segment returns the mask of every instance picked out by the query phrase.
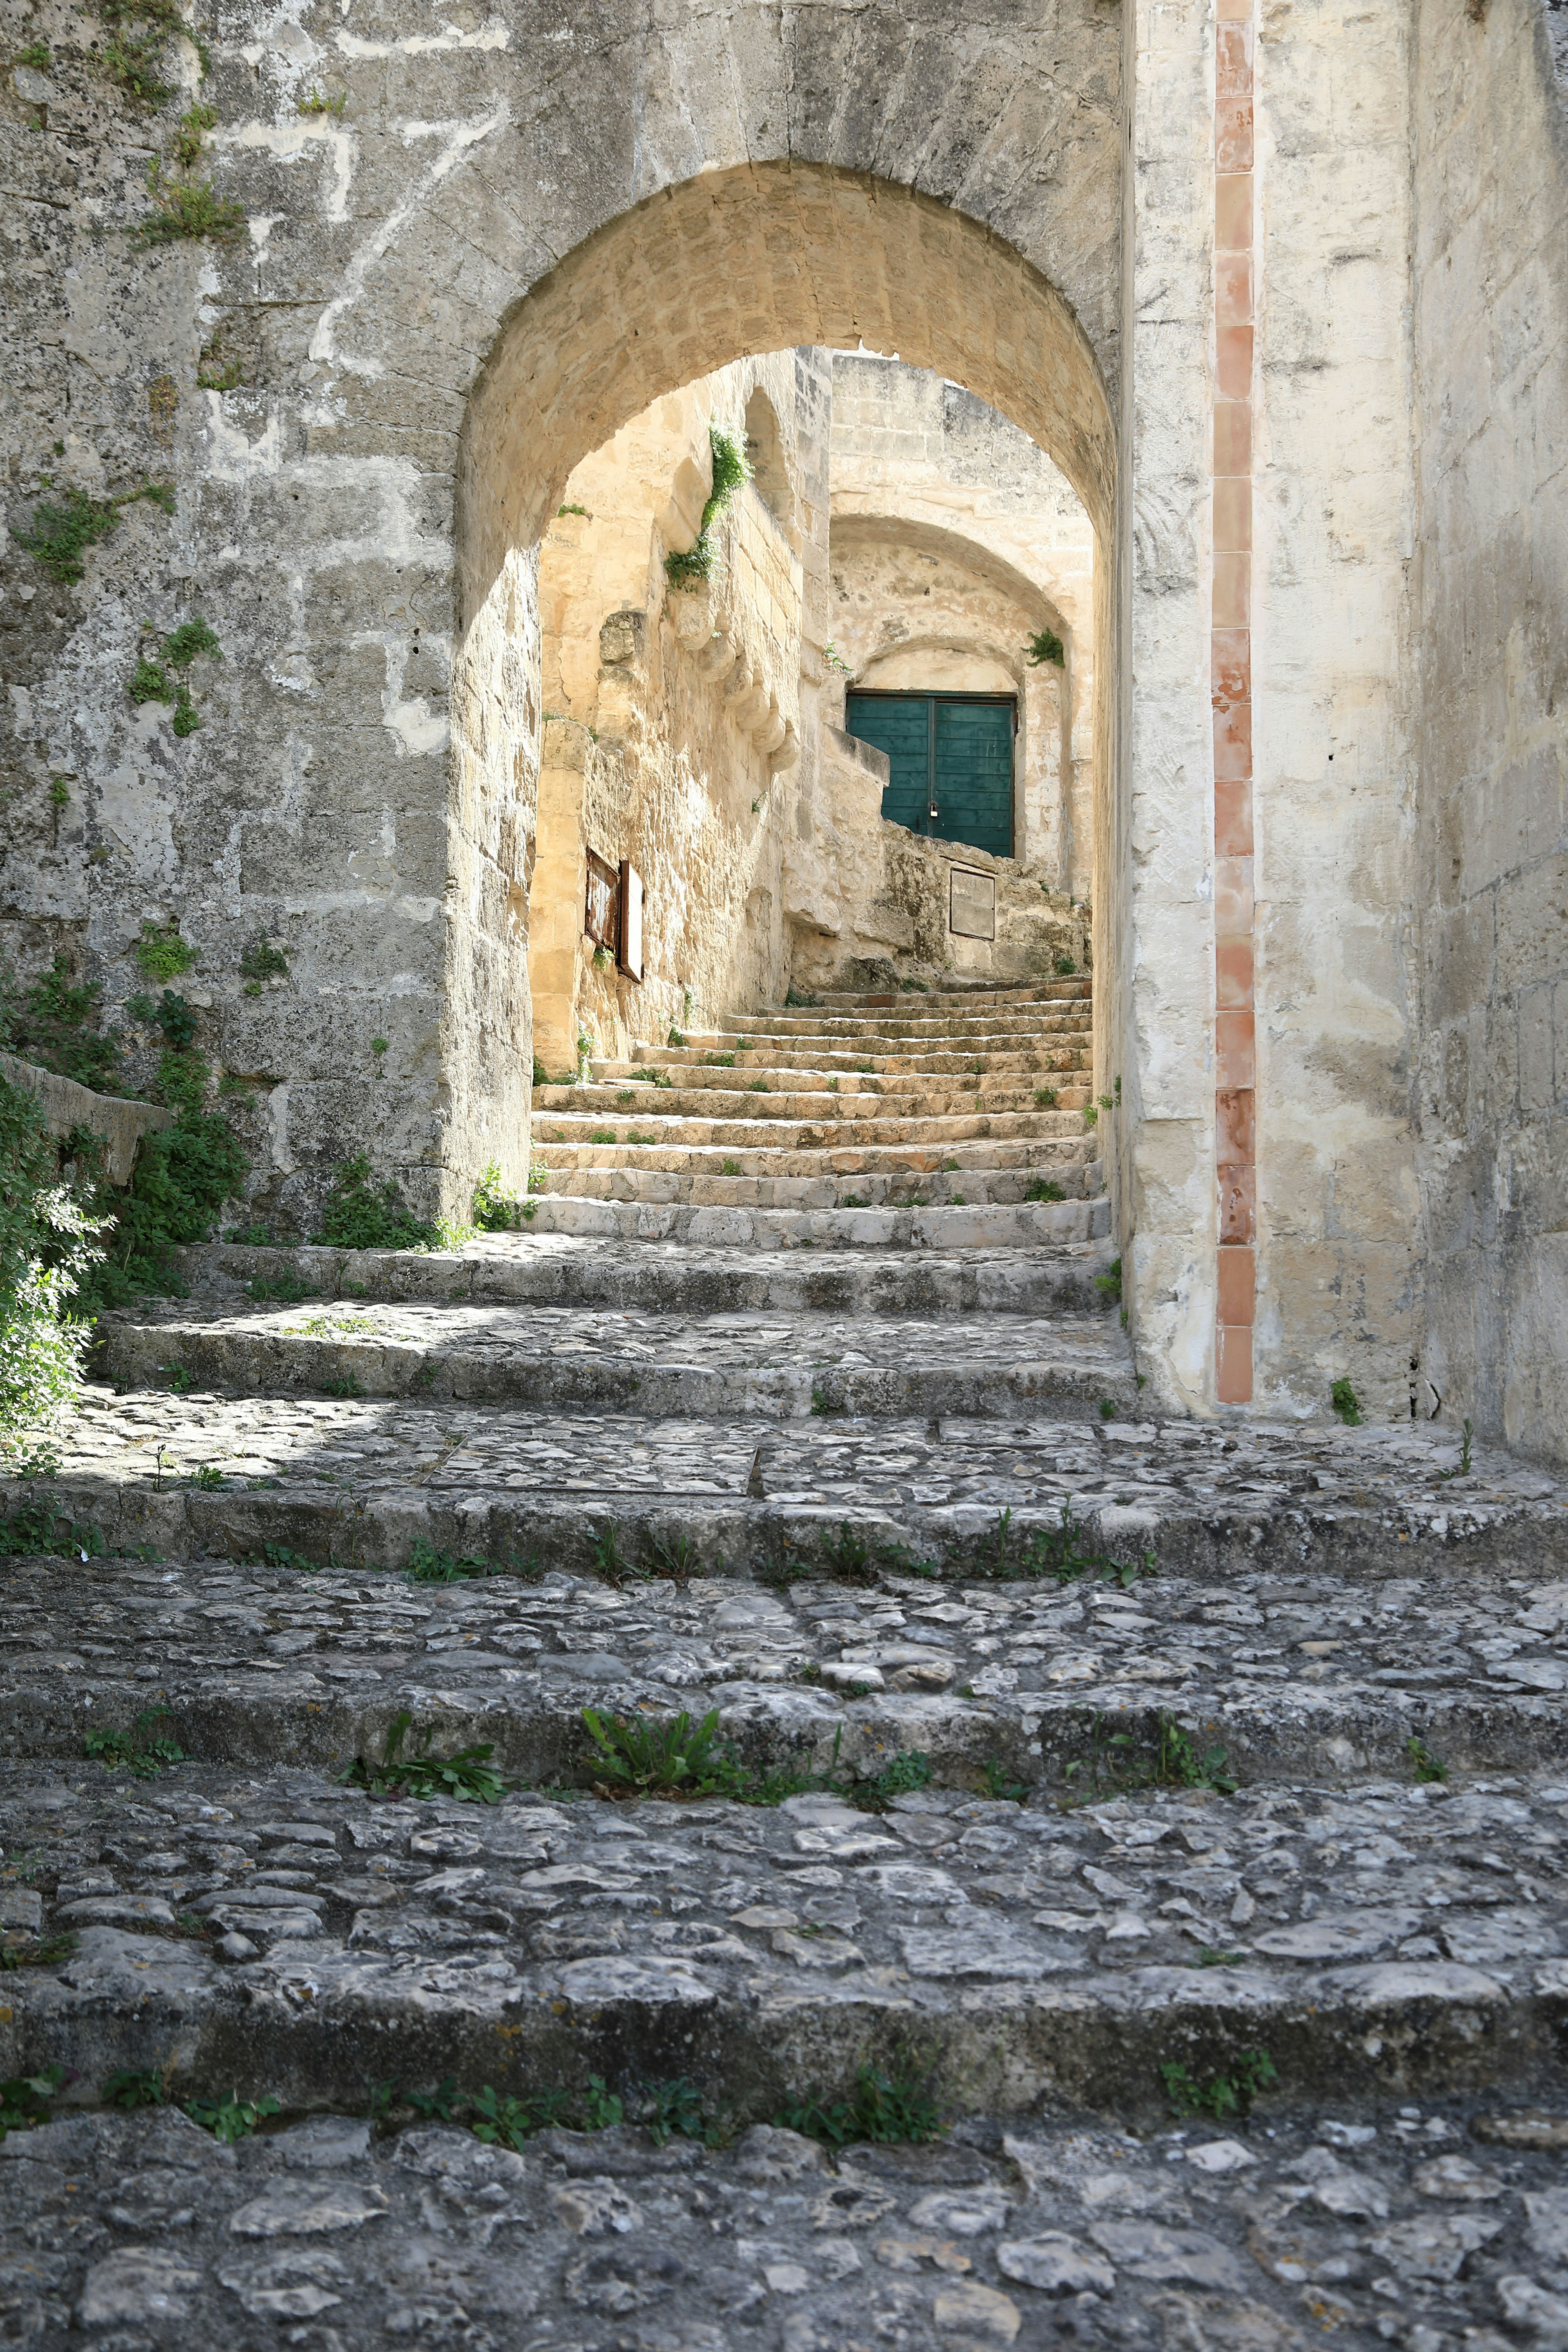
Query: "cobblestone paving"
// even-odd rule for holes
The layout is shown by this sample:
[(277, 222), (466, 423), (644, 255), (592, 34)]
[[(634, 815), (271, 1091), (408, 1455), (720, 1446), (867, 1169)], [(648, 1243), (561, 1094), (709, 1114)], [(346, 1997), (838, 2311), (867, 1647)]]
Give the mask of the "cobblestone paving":
[(381, 1572), (316, 1571), (298, 1566), (13, 1560), (0, 1564), (0, 1746), (8, 1753), (74, 1755), (90, 1726), (124, 1716), (128, 1683), (174, 1707), (184, 1739), (200, 1755), (335, 1758), (379, 1732), (398, 1706), (487, 1738), (516, 1769), (574, 1772), (583, 1704), (657, 1710), (720, 1708), (727, 1734), (768, 1765), (825, 1764), (835, 1741), (847, 1766), (875, 1770), (889, 1752), (923, 1753), (940, 1780), (977, 1780), (989, 1759), (1031, 1785), (1114, 1763), (1110, 1731), (1145, 1732), (1168, 1712), (1250, 1779), (1408, 1768), (1408, 1741), (1417, 1735), (1454, 1765), (1544, 1762), (1568, 1750), (1568, 1582), (1360, 1577), (1234, 1578), (1223, 1587), (1179, 1576), (952, 1585), (887, 1574), (857, 1586), (811, 1577), (773, 1590), (730, 1578), (631, 1577), (624, 1587), (554, 1571), (533, 1582), (511, 1574), (435, 1586)]
[[(701, 1559), (751, 1569), (816, 1553), (847, 1518), (877, 1553), (942, 1562), (992, 1555), (1006, 1512), (1008, 1541), (1058, 1525), (1065, 1507), (1113, 1557), (1136, 1561), (1151, 1549), (1163, 1569), (1385, 1565), (1404, 1549), (1414, 1572), (1443, 1559), (1544, 1577), (1564, 1562), (1568, 1525), (1558, 1484), (1504, 1455), (1478, 1454), (1467, 1476), (1459, 1447), (1426, 1428), (1338, 1430), (1321, 1424), (1214, 1424), (970, 1418), (945, 1412), (922, 1420), (826, 1415), (801, 1421), (530, 1411), (357, 1399), (316, 1400), (95, 1391), (73, 1422), (62, 1505), (98, 1522), (110, 1544), (152, 1542), (175, 1555), (205, 1549), (259, 1551), (264, 1536), (369, 1559), (404, 1559), (415, 1533), (499, 1555), (538, 1549), (542, 1566), (584, 1563), (606, 1521), (624, 1528), (630, 1545), (657, 1519), (666, 1537), (683, 1532)], [(205, 1466), (212, 1492), (183, 1483)]]
[(155, 1387), (176, 1366), (199, 1380), (238, 1389), (317, 1387), (353, 1379), (365, 1393), (526, 1402), (605, 1401), (652, 1412), (718, 1413), (752, 1411), (798, 1417), (826, 1410), (875, 1411), (1016, 1412), (1020, 1401), (1047, 1396), (1095, 1413), (1108, 1396), (1127, 1410), (1136, 1402), (1128, 1347), (1113, 1315), (1000, 1316), (946, 1324), (889, 1317), (868, 1331), (860, 1317), (738, 1313), (697, 1317), (562, 1307), (385, 1305), (192, 1310), (187, 1304), (153, 1304), (106, 1320), (105, 1372), (118, 1386)]
[(516, 2152), (437, 2123), (374, 2139), (363, 2121), (323, 2114), (225, 2148), (177, 2111), (66, 2116), (0, 2144), (0, 2306), (9, 2343), (131, 2347), (304, 2345), (318, 2352), (413, 2341), (510, 2352), (873, 2352), (1093, 2344), (1291, 2352), (1311, 2342), (1408, 2346), (1411, 2352), (1501, 2352), (1511, 2340), (1554, 2345), (1568, 2332), (1568, 2203), (1560, 2155), (1568, 2117), (1491, 2104), (1384, 2112), (1366, 2121), (1337, 2110), (1287, 2113), (1238, 2133), (1197, 2126), (1142, 2139), (1096, 2122), (976, 2126), (931, 2146), (855, 2148), (834, 2164), (821, 2147), (787, 2130), (754, 2126), (721, 2152), (626, 2125), (595, 2134), (551, 2128)]
[(290, 2104), (362, 2098), (383, 2074), (581, 2088), (589, 2070), (654, 2081), (681, 2072), (737, 2113), (767, 2115), (792, 2084), (847, 2082), (861, 2061), (916, 2052), (957, 2109), (1022, 2112), (1052, 2096), (1139, 2116), (1159, 2108), (1162, 2064), (1182, 2063), (1201, 2084), (1252, 2047), (1267, 2050), (1285, 2096), (1442, 2091), (1556, 2079), (1568, 1990), (1563, 1850), (1568, 1787), (1542, 1775), (1337, 1788), (1154, 1789), (1067, 1809), (929, 1789), (894, 1796), (875, 1814), (829, 1789), (760, 1807), (728, 1801), (615, 1802), (558, 1788), (516, 1790), (500, 1803), (387, 1802), (317, 1773), (175, 1764), (147, 1783), (110, 1768), (11, 1766), (0, 1810), (8, 1947), (0, 2061), (20, 2073), (57, 2059), (84, 2073), (174, 2063), (184, 2079), (222, 2080), (236, 2063)]

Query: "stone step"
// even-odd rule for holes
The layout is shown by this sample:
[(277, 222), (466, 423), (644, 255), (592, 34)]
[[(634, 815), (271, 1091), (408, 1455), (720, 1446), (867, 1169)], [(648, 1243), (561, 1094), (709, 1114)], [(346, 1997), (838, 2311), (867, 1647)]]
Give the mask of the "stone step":
[[(996, 1564), (1047, 1556), (1064, 1511), (1089, 1531), (1088, 1549), (1134, 1564), (1152, 1553), (1163, 1574), (1365, 1573), (1373, 1581), (1447, 1572), (1543, 1579), (1559, 1570), (1568, 1528), (1562, 1490), (1542, 1475), (1482, 1454), (1464, 1481), (1457, 1449), (1426, 1428), (1331, 1432), (1321, 1424), (1227, 1427), (1064, 1418), (1044, 1407), (1003, 1417), (861, 1418), (835, 1412), (835, 1374), (824, 1370), (825, 1412), (807, 1419), (675, 1417), (366, 1398), (313, 1399), (89, 1390), (69, 1430), (69, 1468), (30, 1502), (98, 1532), (103, 1546), (247, 1557), (277, 1543), (309, 1559), (402, 1563), (421, 1537), (441, 1550), (579, 1571), (610, 1525), (625, 1558), (681, 1535), (701, 1560), (772, 1577), (854, 1553), (864, 1561)], [(12, 1479), (7, 1509), (28, 1504), (28, 1490)]]
[[(573, 2044), (571, 2072), (529, 2082), (562, 2100), (572, 2126), (486, 2146), (475, 2095), (513, 2085), (482, 2045), (484, 2030), (510, 2035), (476, 1944), (478, 2000), (445, 2124), (405, 2102), (437, 2089), (440, 2070), (402, 2083), (386, 2121), (373, 2126), (355, 2096), (224, 2147), (174, 2105), (131, 2114), (96, 2107), (97, 2084), (73, 2085), (51, 2121), (0, 2147), (1, 2255), (14, 2279), (15, 2340), (60, 2352), (105, 2323), (135, 2315), (110, 2343), (385, 2345), (414, 2336), (525, 2352), (527, 2345), (584, 2344), (584, 2313), (654, 2309), (652, 2326), (591, 2332), (593, 2343), (719, 2352), (738, 2341), (795, 2347), (896, 2342), (915, 2352), (1056, 2342), (1063, 2314), (1100, 2342), (1299, 2347), (1311, 2326), (1353, 2347), (1445, 2334), (1475, 2347), (1505, 2346), (1499, 2319), (1550, 2344), (1562, 2298), (1531, 2277), (1557, 2261), (1563, 2116), (1523, 2106), (1516, 2090), (1407, 2098), (1390, 2055), (1344, 2100), (1265, 2089), (1257, 2124), (1182, 2120), (1132, 2063), (1119, 2071), (1110, 2118), (1030, 2112), (1016, 2090), (978, 2082), (911, 2079), (942, 2122), (934, 2140), (830, 2148), (764, 2119), (856, 2090), (853, 2053), (836, 2079), (808, 2070), (847, 2040), (840, 2027), (737, 2084), (723, 2079), (696, 2038), (702, 2096), (717, 2145), (585, 2111), (589, 2044)], [(652, 2116), (668, 2071), (644, 2021), (626, 2051), (601, 2050), (629, 2117)], [(426, 2016), (450, 2028), (461, 1973), (433, 1955), (403, 2007), (423, 2062)], [(248, 1975), (221, 1987), (209, 1970), (201, 2035), (213, 2043), (212, 2009), (238, 2013)], [(302, 2032), (301, 1979), (267, 1963), (258, 1977), (296, 1995), (265, 2006)], [(237, 2309), (268, 2319), (324, 2312), (330, 2325), (235, 2336)], [(182, 2048), (173, 2073), (174, 2096), (231, 2092), (194, 2073)], [(1205, 2035), (1164, 1990), (1159, 2009), (1178, 2047)], [(902, 2073), (884, 1994), (876, 2001), (877, 2051)], [(279, 1776), (265, 1799), (286, 1812), (296, 1789)], [(113, 1946), (95, 1942), (93, 1966), (111, 1977)], [(163, 2003), (179, 1979), (171, 1958), (159, 1970)], [(587, 2025), (579, 2005), (560, 2005), (575, 2036)]]
[(1104, 1199), (1032, 1203), (863, 1209), (755, 1209), (582, 1197), (543, 1192), (531, 1196), (523, 1212), (531, 1233), (627, 1241), (652, 1240), (747, 1250), (825, 1249), (911, 1249), (919, 1252), (1035, 1249), (1045, 1244), (1084, 1244), (1105, 1238), (1110, 1232), (1110, 1203)]
[(1062, 1088), (1052, 1108), (850, 1116), (836, 1118), (811, 1115), (808, 1097), (738, 1096), (733, 1115), (706, 1109), (700, 1098), (659, 1091), (657, 1108), (639, 1115), (590, 1108), (583, 1101), (589, 1089), (540, 1089), (553, 1099), (535, 1109), (534, 1138), (541, 1142), (588, 1139), (595, 1127), (606, 1129), (606, 1139), (625, 1139), (633, 1130), (664, 1143), (755, 1146), (798, 1150), (861, 1149), (880, 1144), (937, 1146), (980, 1139), (1034, 1139), (1085, 1131), (1071, 1123), (1076, 1108), (1071, 1089)]
[[(1068, 1801), (1201, 1770), (1248, 1786), (1375, 1776), (1415, 1783), (1419, 1773), (1563, 1769), (1568, 1758), (1564, 1639), (1560, 1586), (1469, 1572), (1460, 1597), (1452, 1564), (1434, 1556), (1393, 1586), (1351, 1567), (1211, 1578), (1109, 1561), (1084, 1530), (1064, 1543), (1059, 1518), (1033, 1555), (1013, 1534), (998, 1576), (994, 1549), (925, 1579), (871, 1552), (857, 1566), (837, 1526), (837, 1553), (762, 1585), (680, 1551), (680, 1521), (648, 1522), (638, 1536), (595, 1511), (591, 1530), (615, 1570), (532, 1570), (445, 1555), (468, 1580), (425, 1583), (366, 1563), (324, 1568), (286, 1546), (244, 1562), (215, 1551), (183, 1561), (33, 1557), (0, 1561), (8, 1640), (0, 1656), (5, 1756), (74, 1758), (95, 1726), (125, 1724), (153, 1696), (171, 1709), (178, 1744), (209, 1762), (343, 1764), (403, 1709), (449, 1726), (456, 1745), (486, 1738), (507, 1770), (584, 1784), (584, 1704), (651, 1720), (717, 1707), (728, 1739), (760, 1770), (840, 1767), (850, 1780), (876, 1775), (891, 1754), (920, 1754), (931, 1786), (981, 1788), (991, 1762), (1022, 1795)], [(1194, 1758), (1158, 1745), (1162, 1717), (1185, 1727)], [(1257, 1642), (1271, 1622), (1279, 1659), (1258, 1661)], [(441, 1570), (441, 1546), (418, 1557)]]
[(716, 1152), (705, 1154), (695, 1168), (668, 1167), (677, 1153), (605, 1146), (551, 1145), (541, 1147), (533, 1177), (536, 1197), (573, 1196), (640, 1202), (681, 1202), (695, 1205), (800, 1209), (909, 1206), (914, 1198), (933, 1206), (1021, 1203), (1033, 1185), (1050, 1183), (1067, 1199), (1090, 1198), (1100, 1183), (1098, 1161), (1092, 1178), (1080, 1161), (1051, 1160), (1037, 1151), (1021, 1167), (1000, 1171), (988, 1168), (874, 1175), (828, 1172), (783, 1176), (723, 1174), (724, 1160)]
[(1079, 1189), (1098, 1190), (1102, 1181), (1099, 1138), (1065, 1119), (1062, 1133), (1017, 1141), (982, 1139), (952, 1147), (894, 1146), (858, 1150), (825, 1148), (795, 1150), (750, 1146), (731, 1153), (716, 1145), (680, 1143), (613, 1143), (540, 1141), (535, 1148), (535, 1165), (547, 1169), (632, 1167), (674, 1173), (723, 1176), (727, 1167), (742, 1177), (807, 1178), (818, 1182), (875, 1176), (896, 1185), (941, 1175), (970, 1176), (989, 1181), (1012, 1177), (1026, 1184), (1037, 1176), (1066, 1181), (1062, 1170), (1079, 1171)]
[(200, 1297), (236, 1301), (258, 1287), (262, 1298), (528, 1302), (674, 1313), (832, 1310), (859, 1317), (906, 1315), (946, 1317), (1083, 1309), (1101, 1304), (1096, 1282), (1111, 1259), (1110, 1243), (1037, 1244), (1028, 1248), (931, 1251), (867, 1247), (818, 1259), (779, 1248), (751, 1251), (659, 1237), (673, 1220), (667, 1210), (652, 1208), (630, 1222), (651, 1229), (626, 1240), (524, 1231), (480, 1235), (454, 1252), (354, 1252), (308, 1246), (291, 1250), (218, 1244), (175, 1252), (171, 1260), (177, 1280)]
[(974, 982), (922, 987), (913, 983), (896, 992), (851, 992), (824, 991), (812, 997), (810, 1004), (826, 1009), (853, 1009), (911, 1004), (942, 1005), (1036, 1003), (1091, 993), (1092, 976), (1082, 972), (1010, 983)]
[[(906, 1092), (895, 1087), (863, 1087), (847, 1096), (822, 1089), (799, 1089), (761, 1082), (744, 1089), (728, 1082), (724, 1087), (623, 1087), (613, 1067), (599, 1082), (568, 1087), (542, 1086), (533, 1091), (533, 1112), (541, 1127), (565, 1116), (644, 1130), (650, 1118), (681, 1119), (728, 1126), (763, 1121), (805, 1124), (821, 1131), (821, 1141), (861, 1139), (868, 1129), (897, 1129), (896, 1139), (938, 1139), (955, 1120), (973, 1120), (1078, 1115), (1091, 1100), (1087, 1083), (1060, 1074), (1039, 1073), (1041, 1086), (1001, 1084)], [(1030, 1134), (1036, 1128), (1003, 1129)]]
[[(310, 1769), (174, 1764), (151, 1785), (79, 1762), (81, 1799), (43, 1767), (5, 1772), (0, 1833), (28, 1851), (38, 1935), (23, 1930), (0, 2023), (0, 2058), (16, 2075), (68, 2067), (90, 2099), (119, 2068), (171, 2078), (180, 2096), (269, 2097), (285, 2110), (374, 2110), (374, 2092), (584, 2095), (595, 2074), (632, 2101), (677, 2075), (730, 2130), (851, 2089), (868, 2062), (920, 2084), (943, 2116), (984, 2112), (1016, 2126), (1041, 2105), (1168, 2123), (1174, 2079), (1200, 2095), (1220, 2077), (1257, 2084), (1265, 2113), (1329, 2097), (1411, 2102), (1500, 2091), (1562, 2102), (1562, 1897), (1540, 1878), (1536, 1850), (1561, 1843), (1562, 1788), (1511, 1776), (1433, 1792), (1395, 1783), (1266, 1787), (1226, 1798), (1167, 1788), (1073, 1811), (928, 1789), (872, 1813), (826, 1789), (772, 1806), (611, 1801), (528, 1788), (492, 1804), (381, 1800)], [(92, 2211), (100, 2301), (79, 2306), (85, 2326), (141, 2314), (187, 2318), (201, 2168), (167, 2116), (136, 2170), (87, 2207), (78, 2167), (86, 2120), (7, 2137), (0, 2178), (33, 2175), (6, 2215), (37, 2240), (50, 2195)], [(700, 2309), (732, 2313), (750, 2244), (686, 2235), (670, 2184), (697, 2162), (684, 2144), (643, 2157), (659, 2218), (658, 2255), (637, 2239), (645, 2219), (595, 2147), (546, 2141), (536, 2155), (598, 2179), (549, 2204), (591, 2242), (565, 2279), (577, 2307), (637, 2308), (638, 2279), (672, 2285), (670, 2228), (692, 2268), (677, 2309), (689, 2345)], [(1216, 2290), (1246, 2288), (1242, 2244), (1289, 2284), (1311, 2262), (1297, 2196), (1250, 2208), (1234, 2252), (1198, 2230), (1147, 2236), (1152, 2218), (1190, 2222), (1190, 2179), (1117, 2145), (1118, 2170), (1079, 2119), (1075, 2149), (1093, 2170), (1087, 2210), (1136, 2215), (1117, 2231), (1078, 2220), (1100, 2251), (1150, 2278), (1200, 2286), (1208, 2343)], [(313, 2139), (252, 2142), (221, 2171), (227, 2291), (277, 2295), (302, 2275), (347, 2286), (342, 2263), (262, 2261), (247, 2244), (324, 2231), (351, 2257), (363, 2220), (337, 2159), (366, 2145), (315, 2126)], [(529, 2176), (480, 2145), (429, 2131), (404, 2150), (423, 2195), (375, 2244), (378, 2284), (434, 2256), (421, 2232), (440, 2220), (440, 2284), (458, 2284), (465, 2188), (486, 2230), (522, 2221), (531, 2266), (523, 2312), (544, 2292), (538, 2226), (516, 2200)], [(1485, 2219), (1503, 2184), (1494, 2161), (1430, 2181), (1422, 2214), (1371, 2243), (1438, 2278), (1499, 2234)], [(968, 2282), (987, 2218), (960, 2208), (905, 2244), (868, 2231), (854, 2273), (863, 2307), (870, 2263)], [(1341, 2174), (1323, 2145), (1289, 2177), (1332, 2217), (1386, 2218), (1392, 2201), (1362, 2141)], [(806, 2212), (817, 2234), (891, 2216), (894, 2200), (848, 2166)], [(942, 2343), (1014, 2340), (1018, 2306), (994, 2290), (948, 2306)], [(178, 2261), (160, 2274), (139, 2242), (179, 2200)], [(1401, 1861), (1370, 1904), (1352, 1857), (1392, 1847)], [(1075, 2174), (1039, 2156), (1038, 2183), (1059, 2226)], [(1235, 2344), (1300, 2342), (1255, 2304)], [(436, 1706), (413, 1729), (445, 1758), (463, 1729)], [(1531, 2204), (1538, 2233), (1561, 2230), (1561, 2189)], [(138, 2251), (105, 2260), (98, 2205)], [(1268, 2142), (1249, 2144), (1209, 2160), (1256, 2171)], [(294, 2289), (260, 2313), (320, 2311)], [(15, 2276), (40, 2277), (36, 2250)]]
[(120, 1390), (165, 1387), (172, 1369), (201, 1387), (280, 1396), (302, 1392), (637, 1411), (641, 1415), (805, 1417), (831, 1411), (861, 1416), (1016, 1413), (1041, 1404), (1073, 1418), (1100, 1413), (1107, 1399), (1128, 1410), (1137, 1402), (1127, 1345), (1113, 1315), (1057, 1317), (994, 1316), (958, 1323), (889, 1318), (874, 1326), (820, 1312), (759, 1321), (754, 1313), (698, 1317), (510, 1306), (158, 1307), (152, 1305), (100, 1318), (101, 1375)]
[(1039, 1015), (1025, 1011), (969, 1020), (916, 1016), (833, 1022), (786, 1017), (773, 1013), (733, 1016), (724, 1025), (727, 1045), (763, 1053), (774, 1044), (782, 1047), (815, 1046), (847, 1054), (858, 1047), (894, 1054), (914, 1050), (950, 1051), (966, 1044), (975, 1050), (1025, 1050), (1039, 1037), (1052, 1035), (1060, 1021), (1081, 1032), (1092, 1024), (1088, 1005)]
[(914, 1092), (942, 1078), (971, 1082), (957, 1091), (972, 1091), (977, 1063), (989, 1079), (1049, 1077), (1055, 1072), (1081, 1068), (1089, 1039), (1068, 1036), (1029, 1047), (982, 1055), (962, 1052), (858, 1056), (814, 1048), (809, 1042), (793, 1053), (775, 1044), (764, 1055), (738, 1048), (703, 1054), (692, 1049), (637, 1047), (630, 1063), (595, 1058), (589, 1065), (599, 1082), (654, 1066), (677, 1076), (682, 1087), (733, 1087), (758, 1075), (811, 1092)]

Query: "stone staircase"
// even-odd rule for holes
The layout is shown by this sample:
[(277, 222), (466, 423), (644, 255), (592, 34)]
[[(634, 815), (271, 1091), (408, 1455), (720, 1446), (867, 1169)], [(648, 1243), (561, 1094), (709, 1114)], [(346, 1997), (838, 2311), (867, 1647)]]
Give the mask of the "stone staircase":
[(630, 1062), (592, 1061), (588, 1082), (534, 1090), (535, 1231), (761, 1245), (969, 1247), (1101, 1238), (1110, 1229), (1094, 1129), (1090, 982), (1068, 977), (1024, 988), (960, 987), (891, 994), (826, 994), (809, 1006), (738, 1017), (721, 1033), (672, 1035), (667, 1046), (637, 1045)]
[[(1310, 2337), (1479, 2352), (1558, 2341), (1568, 1991), (1568, 1496), (1529, 1466), (1424, 1427), (1142, 1420), (1088, 1121), (1080, 986), (796, 1007), (540, 1092), (534, 1217), (444, 1254), (216, 1246), (185, 1254), (186, 1293), (110, 1318), (58, 1472), (8, 1483), (0, 1566), (0, 2077), (69, 2069), (49, 2121), (0, 2139), (0, 2341), (359, 2349), (395, 2340), (710, 2352), (896, 2342), (923, 2352), (1082, 2342), (1294, 2352)], [(616, 1799), (583, 1709), (662, 1737), (713, 1710), (726, 1762), (708, 1782)], [(105, 2106), (116, 2097), (279, 2103), (230, 2148), (171, 2105)], [(918, 2126), (922, 2098), (951, 2128), (933, 2140), (866, 2139)], [(448, 1774), (399, 1782), (393, 1741)]]

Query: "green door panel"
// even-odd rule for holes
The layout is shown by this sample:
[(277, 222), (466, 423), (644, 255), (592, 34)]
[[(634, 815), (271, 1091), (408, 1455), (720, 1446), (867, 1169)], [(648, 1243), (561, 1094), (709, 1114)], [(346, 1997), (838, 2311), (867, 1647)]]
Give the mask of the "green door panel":
[(882, 815), (916, 832), (1009, 857), (1013, 853), (1013, 761), (1016, 704), (1008, 698), (851, 690), (847, 698), (846, 724), (848, 731), (889, 754), (890, 773), (882, 802)]

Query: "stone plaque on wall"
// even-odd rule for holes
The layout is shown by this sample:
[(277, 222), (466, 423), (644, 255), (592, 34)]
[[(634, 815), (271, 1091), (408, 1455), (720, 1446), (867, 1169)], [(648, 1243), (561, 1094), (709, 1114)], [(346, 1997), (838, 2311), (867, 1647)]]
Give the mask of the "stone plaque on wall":
[(954, 864), (950, 866), (950, 931), (955, 935), (991, 940), (995, 937), (995, 877), (991, 873)]

